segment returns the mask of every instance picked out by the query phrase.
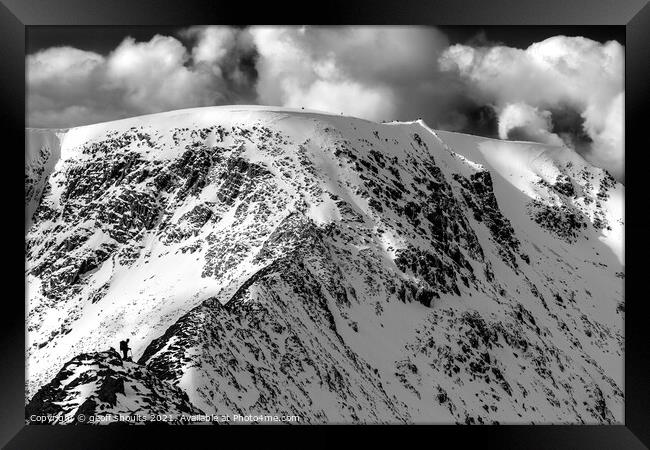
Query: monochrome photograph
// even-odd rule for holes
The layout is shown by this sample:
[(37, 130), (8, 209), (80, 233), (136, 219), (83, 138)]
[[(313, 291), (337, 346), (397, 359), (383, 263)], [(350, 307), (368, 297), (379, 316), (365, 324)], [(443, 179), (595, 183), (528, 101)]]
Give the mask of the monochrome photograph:
[(625, 31), (619, 27), (397, 26), (258, 26), (197, 25), (189, 26), (29, 28), (25, 48), (25, 422), (29, 425), (113, 424), (232, 425), (398, 424), (465, 425), (623, 425), (625, 421)]

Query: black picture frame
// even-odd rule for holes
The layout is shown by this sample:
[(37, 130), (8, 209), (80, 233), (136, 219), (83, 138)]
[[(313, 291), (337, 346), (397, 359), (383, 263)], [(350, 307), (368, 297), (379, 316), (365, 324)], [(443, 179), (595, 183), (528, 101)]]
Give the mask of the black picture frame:
[[(140, 427), (44, 426), (24, 424), (24, 301), (23, 266), (16, 262), (23, 258), (24, 244), (19, 240), (22, 224), (14, 217), (23, 217), (24, 200), (20, 193), (21, 149), (24, 143), (25, 111), (25, 27), (47, 25), (176, 25), (257, 23), (487, 25), (559, 26), (608, 25), (625, 27), (626, 45), (626, 207), (626, 256), (625, 377), (625, 426), (457, 426), (371, 427), (373, 435), (396, 434), (409, 439), (401, 445), (445, 445), (500, 448), (635, 449), (650, 446), (650, 353), (646, 322), (650, 316), (644, 285), (646, 230), (644, 214), (646, 203), (647, 154), (650, 149), (646, 121), (650, 81), (650, 7), (647, 0), (504, 0), (362, 1), (330, 0), (321, 4), (278, 2), (239, 2), (215, 0), (140, 0), (0, 0), (0, 92), (4, 150), (5, 214), (5, 284), (3, 305), (6, 309), (0, 328), (0, 406), (0, 443), (7, 448), (127, 448), (139, 441), (147, 442), (147, 449), (190, 444), (198, 439), (208, 439), (208, 445), (215, 445), (223, 439), (248, 439), (255, 434), (274, 434), (286, 445), (302, 442), (313, 443), (322, 432), (326, 442), (337, 443), (331, 431), (340, 427), (251, 427), (176, 427), (154, 426)], [(355, 431), (369, 427), (351, 427)]]

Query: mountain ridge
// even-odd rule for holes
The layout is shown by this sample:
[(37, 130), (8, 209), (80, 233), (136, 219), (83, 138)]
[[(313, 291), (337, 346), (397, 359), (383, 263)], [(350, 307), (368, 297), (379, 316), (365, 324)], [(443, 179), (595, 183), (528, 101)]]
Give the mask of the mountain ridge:
[[(61, 139), (61, 157), (43, 182), (46, 186), (27, 236), (28, 316), (28, 400), (73, 356), (100, 350), (124, 335), (131, 336), (137, 360), (185, 392), (200, 411), (299, 412), (313, 422), (554, 422), (613, 423), (622, 420), (622, 207), (625, 188), (569, 150), (528, 143), (498, 141), (430, 129), (422, 122), (380, 124), (337, 115), (240, 106), (177, 111), (70, 129)], [(544, 410), (514, 401), (534, 393)], [(523, 384), (516, 382), (528, 369), (535, 374)], [(454, 339), (448, 332), (456, 327), (466, 331)], [(575, 397), (591, 399), (580, 406)], [(287, 385), (290, 399), (281, 396)]]

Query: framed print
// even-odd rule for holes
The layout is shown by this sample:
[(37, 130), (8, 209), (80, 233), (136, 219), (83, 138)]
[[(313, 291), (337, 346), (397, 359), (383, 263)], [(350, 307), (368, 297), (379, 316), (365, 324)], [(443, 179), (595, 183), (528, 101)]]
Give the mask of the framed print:
[[(23, 240), (8, 238), (7, 255), (24, 254), (24, 271), (8, 263), (7, 285), (22, 284), (23, 304), (10, 292), (4, 337), (2, 442), (9, 448), (111, 448), (191, 442), (195, 439), (239, 439), (238, 433), (281, 433), (281, 439), (309, 439), (332, 430), (415, 433), (460, 447), (531, 448), (644, 448), (650, 441), (646, 306), (643, 300), (645, 111), (647, 106), (649, 8), (644, 0), (584, 2), (331, 2), (320, 7), (192, 1), (151, 3), (2, 0), (2, 92), (10, 184), (19, 183), (17, 166), (24, 167), (24, 198), (7, 191), (24, 221)], [(7, 237), (19, 231), (9, 218)]]

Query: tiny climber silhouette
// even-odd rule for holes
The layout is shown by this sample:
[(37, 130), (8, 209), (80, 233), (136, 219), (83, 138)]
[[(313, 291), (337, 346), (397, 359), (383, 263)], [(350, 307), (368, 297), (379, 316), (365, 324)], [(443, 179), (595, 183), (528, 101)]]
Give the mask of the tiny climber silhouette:
[(123, 354), (123, 355), (122, 359), (125, 360), (129, 359), (128, 354), (128, 353), (130, 349), (128, 345), (129, 339), (127, 338), (126, 340), (120, 341), (120, 350)]

